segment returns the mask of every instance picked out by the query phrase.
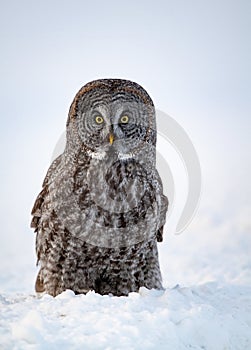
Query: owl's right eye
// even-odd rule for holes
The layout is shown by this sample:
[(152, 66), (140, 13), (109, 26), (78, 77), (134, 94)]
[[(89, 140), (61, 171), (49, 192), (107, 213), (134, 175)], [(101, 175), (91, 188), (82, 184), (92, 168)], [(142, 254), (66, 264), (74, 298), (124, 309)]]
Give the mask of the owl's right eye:
[(95, 117), (95, 122), (98, 124), (102, 124), (104, 122), (104, 118), (102, 116), (98, 115)]

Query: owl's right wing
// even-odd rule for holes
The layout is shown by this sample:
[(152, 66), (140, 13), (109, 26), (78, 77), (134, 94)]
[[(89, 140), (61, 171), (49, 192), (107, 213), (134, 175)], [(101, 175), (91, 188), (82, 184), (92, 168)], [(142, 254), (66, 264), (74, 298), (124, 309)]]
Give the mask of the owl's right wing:
[[(43, 256), (50, 246), (50, 243), (48, 239), (48, 231), (44, 230), (43, 225), (43, 219), (47, 217), (47, 215), (54, 215), (48, 212), (48, 204), (49, 188), (50, 184), (61, 169), (60, 165), (62, 157), (61, 155), (55, 159), (52, 163), (48, 170), (42, 185), (42, 190), (39, 194), (36, 199), (31, 213), (33, 217), (31, 223), (31, 228), (33, 228), (36, 233), (36, 242), (37, 264), (38, 264), (42, 254)], [(42, 275), (42, 270), (40, 269), (36, 280), (35, 289), (37, 293), (41, 293), (45, 291), (44, 283)]]
[(53, 161), (48, 170), (42, 185), (42, 190), (37, 197), (34, 204), (31, 214), (33, 217), (31, 223), (31, 228), (34, 228), (35, 232), (37, 232), (39, 222), (42, 215), (43, 204), (47, 195), (48, 195), (48, 188), (50, 183), (54, 177), (58, 170), (62, 157), (62, 155), (60, 155)]

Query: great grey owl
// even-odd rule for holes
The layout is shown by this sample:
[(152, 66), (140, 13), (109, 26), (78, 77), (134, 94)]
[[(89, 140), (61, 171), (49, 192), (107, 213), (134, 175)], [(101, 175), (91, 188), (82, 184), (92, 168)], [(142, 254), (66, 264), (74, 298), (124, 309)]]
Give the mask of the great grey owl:
[(67, 289), (71, 289), (76, 293), (86, 293), (91, 290), (101, 294), (124, 295), (136, 291), (142, 286), (152, 289), (162, 289), (162, 281), (158, 258), (157, 241), (162, 241), (168, 201), (163, 192), (162, 183), (156, 168), (156, 130), (155, 109), (152, 101), (147, 92), (138, 83), (120, 79), (100, 79), (89, 83), (82, 87), (75, 97), (71, 105), (67, 121), (65, 150), (51, 165), (44, 180), (42, 189), (35, 202), (32, 212), (33, 217), (31, 227), (35, 229), (37, 260), (40, 266), (35, 288), (37, 292), (44, 292), (55, 296)]

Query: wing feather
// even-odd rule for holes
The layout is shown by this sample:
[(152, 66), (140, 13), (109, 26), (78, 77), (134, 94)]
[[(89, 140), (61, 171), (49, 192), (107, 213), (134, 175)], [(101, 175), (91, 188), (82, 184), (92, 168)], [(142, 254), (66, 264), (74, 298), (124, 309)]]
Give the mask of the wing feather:
[(62, 158), (62, 154), (54, 160), (48, 170), (42, 185), (42, 190), (37, 197), (34, 204), (31, 214), (33, 217), (31, 223), (31, 228), (34, 228), (36, 233), (39, 223), (42, 213), (43, 204), (48, 194), (49, 189), (49, 185), (53, 177), (57, 171), (59, 167)]

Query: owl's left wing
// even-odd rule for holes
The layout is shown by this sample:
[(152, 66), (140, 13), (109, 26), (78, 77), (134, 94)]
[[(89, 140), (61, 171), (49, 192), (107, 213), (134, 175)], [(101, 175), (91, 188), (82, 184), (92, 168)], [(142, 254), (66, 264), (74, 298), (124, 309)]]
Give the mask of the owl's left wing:
[(162, 193), (160, 197), (160, 211), (159, 224), (159, 228), (157, 231), (157, 240), (158, 242), (162, 242), (163, 240), (163, 231), (166, 220), (166, 214), (168, 207), (169, 201), (168, 203), (168, 198)]
[(168, 198), (164, 195), (163, 190), (163, 186), (162, 181), (157, 169), (155, 169), (155, 180), (153, 183), (156, 185), (155, 190), (157, 195), (159, 206), (158, 226), (159, 227), (156, 234), (157, 242), (162, 242), (163, 240), (163, 233), (164, 227), (166, 220), (166, 214), (168, 209), (168, 205), (169, 203)]

